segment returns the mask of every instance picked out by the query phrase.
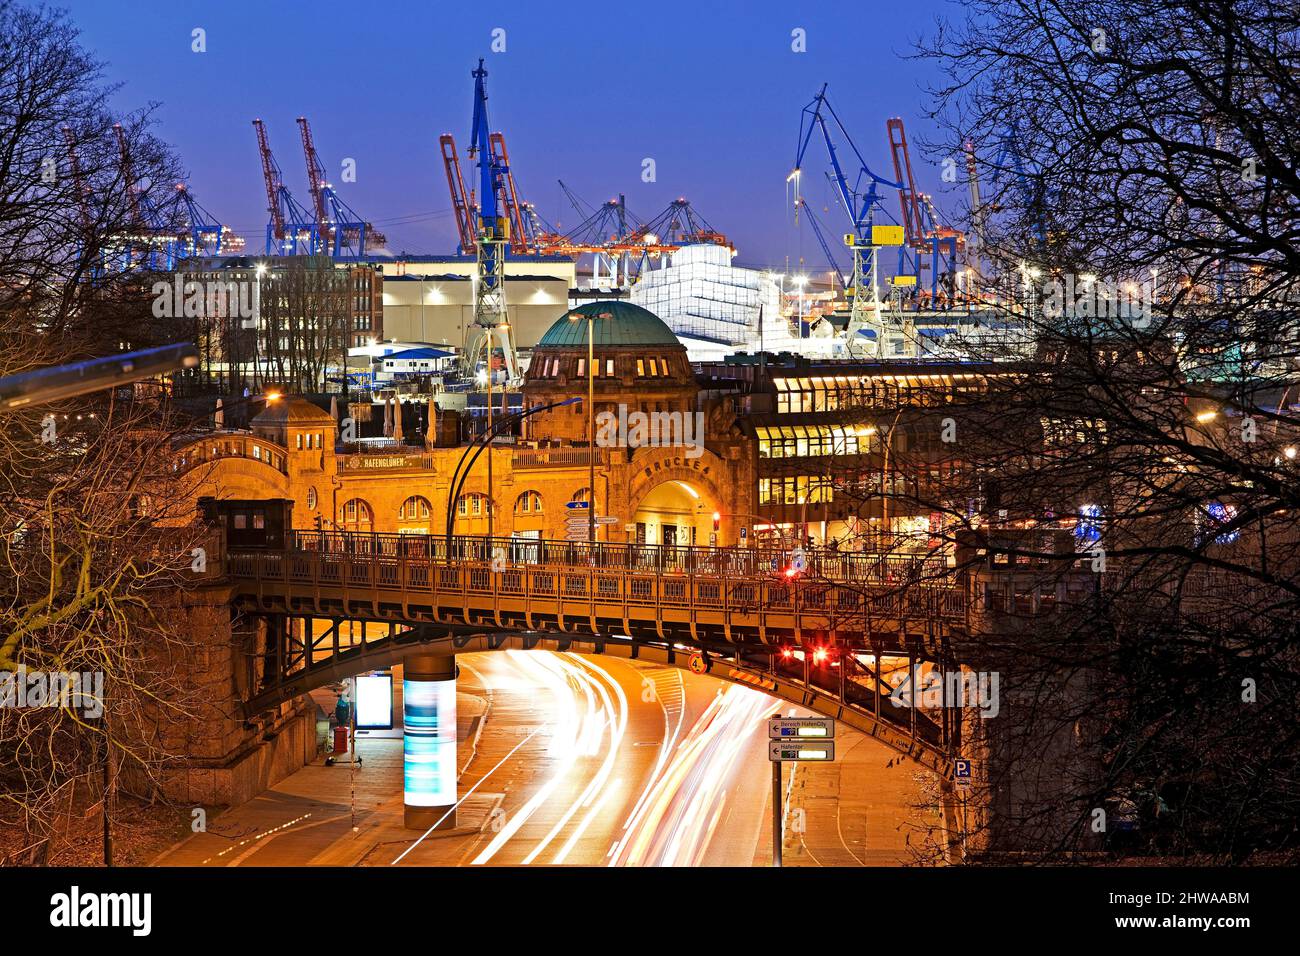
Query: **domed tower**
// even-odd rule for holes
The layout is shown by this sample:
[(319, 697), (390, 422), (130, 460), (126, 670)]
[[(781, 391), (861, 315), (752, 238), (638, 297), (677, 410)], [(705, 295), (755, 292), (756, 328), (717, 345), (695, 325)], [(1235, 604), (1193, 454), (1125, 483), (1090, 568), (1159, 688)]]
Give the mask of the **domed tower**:
[(623, 301), (596, 301), (568, 311), (551, 326), (534, 349), (523, 387), (525, 406), (534, 407), (579, 397), (582, 402), (536, 414), (525, 420), (527, 439), (553, 443), (586, 443), (588, 414), (586, 406), (589, 348), (594, 357), (591, 369), (597, 415), (604, 410), (617, 415), (622, 405), (624, 413), (695, 412), (698, 390), (685, 348), (664, 321), (642, 307)]

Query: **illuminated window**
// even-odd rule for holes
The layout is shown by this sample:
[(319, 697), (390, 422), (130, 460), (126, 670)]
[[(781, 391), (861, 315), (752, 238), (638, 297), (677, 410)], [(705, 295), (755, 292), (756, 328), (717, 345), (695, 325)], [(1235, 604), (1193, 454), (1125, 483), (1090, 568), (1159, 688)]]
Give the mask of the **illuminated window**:
[(540, 493), (531, 490), (524, 492), (517, 497), (515, 505), (515, 510), (517, 514), (542, 514), (542, 499)]
[(431, 512), (431, 504), (427, 499), (421, 496), (411, 496), (406, 499), (399, 508), (398, 520), (411, 520), (428, 519)]
[(644, 359), (638, 358), (636, 362), (637, 376), (644, 377), (646, 373)]

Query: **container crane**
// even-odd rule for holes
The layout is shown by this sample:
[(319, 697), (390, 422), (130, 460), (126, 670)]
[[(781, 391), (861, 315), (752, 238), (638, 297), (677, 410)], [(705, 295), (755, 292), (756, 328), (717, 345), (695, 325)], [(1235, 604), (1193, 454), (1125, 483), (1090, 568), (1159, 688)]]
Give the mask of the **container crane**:
[(71, 128), (63, 125), (62, 132), (77, 203), (79, 222), (83, 231), (88, 236), (92, 225), (89, 207), (89, 189), (86, 184), (76, 148), (76, 142), (74, 134)]
[(271, 152), (265, 128), (261, 119), (254, 119), (252, 123), (256, 132), (268, 204), (269, 219), (266, 231), (265, 255), (280, 255), (314, 254), (318, 246), (317, 226), (311, 215), (297, 202), (284, 184), (283, 175)]
[[(904, 229), (899, 226), (878, 226), (875, 222), (876, 209), (881, 203), (878, 186), (901, 190), (903, 184), (885, 179), (871, 170), (828, 100), (826, 94), (827, 85), (823, 84), (821, 90), (803, 110), (794, 167), (786, 182), (794, 182), (796, 220), (800, 209), (799, 180), (814, 133), (819, 131), (828, 156), (840, 201), (850, 220), (850, 231), (843, 237), (853, 256), (853, 272), (848, 291), (850, 298), (850, 316), (846, 331), (847, 346), (851, 351), (856, 347), (859, 331), (868, 339), (875, 338), (874, 348), (867, 351), (878, 356), (885, 330), (885, 320), (877, 288), (878, 250), (885, 247), (902, 245)], [(843, 140), (857, 164), (854, 181), (850, 184), (836, 147), (832, 126)]]
[(137, 243), (143, 247), (142, 265), (147, 269), (169, 271), (174, 268), (180, 252), (178, 238), (171, 229), (168, 217), (156, 207), (148, 195), (142, 192), (135, 176), (130, 148), (125, 131), (120, 124), (114, 124), (113, 129), (119, 152), (119, 164), (126, 190), (131, 228), (136, 234), (127, 236), (124, 251), (124, 267), (132, 268)]
[(364, 256), (373, 248), (382, 247), (387, 239), (345, 203), (327, 180), (325, 169), (314, 146), (308, 121), (305, 117), (297, 117), (307, 170), (309, 186), (314, 208), (318, 250), (335, 258), (348, 258)]
[(238, 254), (244, 249), (245, 241), (226, 226), (221, 224), (203, 207), (196, 201), (184, 182), (175, 186), (183, 207), (187, 231), (182, 241), (181, 254), (185, 257), (207, 257)]
[[(900, 185), (899, 192), (905, 243), (900, 253), (899, 275), (914, 276), (921, 298), (928, 299), (932, 306), (942, 302), (950, 303), (955, 296), (958, 250), (964, 248), (965, 238), (962, 233), (941, 223), (931, 197), (916, 190), (903, 120), (897, 117), (887, 120), (887, 132), (895, 174)], [(921, 274), (927, 264), (923, 257), (929, 255), (930, 280), (928, 292), (924, 291)]]

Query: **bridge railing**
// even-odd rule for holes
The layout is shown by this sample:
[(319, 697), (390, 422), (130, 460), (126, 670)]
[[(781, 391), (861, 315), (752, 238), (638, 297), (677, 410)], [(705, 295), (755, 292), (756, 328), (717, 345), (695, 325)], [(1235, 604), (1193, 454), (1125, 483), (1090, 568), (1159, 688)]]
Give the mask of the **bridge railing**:
[(803, 551), (801, 572), (793, 549), (648, 545), (625, 543), (532, 539), (513, 537), (458, 536), (320, 531), (294, 531), (289, 546), (294, 550), (377, 559), (410, 558), (446, 563), (478, 562), (503, 567), (533, 565), (691, 575), (762, 576), (792, 573), (801, 578), (891, 584), (943, 583), (952, 576), (946, 556), (887, 555), (814, 549)]
[(667, 574), (659, 569), (528, 563), (514, 566), (495, 563), (489, 552), (466, 552), (464, 559), (450, 562), (408, 551), (391, 555), (322, 548), (308, 548), (284, 551), (238, 550), (229, 554), (229, 571), (235, 579), (309, 594), (323, 586), (369, 592), (387, 591), (447, 598), (457, 607), (473, 596), (475, 604), (486, 606), (514, 598), (531, 603), (539, 613), (552, 612), (557, 605), (574, 602), (624, 606), (654, 612), (670, 609), (781, 616), (804, 620), (806, 627), (842, 626), (857, 631), (870, 619), (927, 621), (964, 619), (968, 605), (965, 588), (928, 585), (897, 587), (885, 582), (794, 580), (774, 574), (731, 574), (725, 570)]

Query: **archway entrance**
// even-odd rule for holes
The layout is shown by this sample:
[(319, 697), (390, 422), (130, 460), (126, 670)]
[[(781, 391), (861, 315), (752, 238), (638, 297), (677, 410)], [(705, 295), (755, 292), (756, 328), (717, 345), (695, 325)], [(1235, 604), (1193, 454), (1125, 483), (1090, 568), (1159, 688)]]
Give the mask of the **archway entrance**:
[(639, 544), (673, 546), (710, 545), (712, 530), (712, 516), (717, 507), (702, 487), (680, 479), (671, 479), (661, 483), (650, 490), (637, 506), (628, 531), (630, 540)]

